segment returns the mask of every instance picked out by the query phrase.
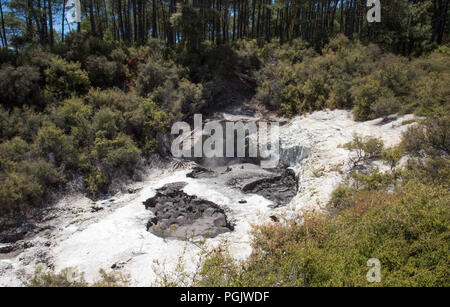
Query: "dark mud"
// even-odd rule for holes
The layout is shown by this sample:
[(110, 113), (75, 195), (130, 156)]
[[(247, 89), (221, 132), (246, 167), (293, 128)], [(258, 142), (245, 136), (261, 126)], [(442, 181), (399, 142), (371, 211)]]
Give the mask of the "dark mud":
[(147, 230), (161, 237), (168, 238), (176, 238), (181, 239), (200, 236), (205, 237), (214, 237), (219, 234), (233, 230), (233, 226), (229, 221), (224, 211), (215, 203), (189, 195), (182, 191), (186, 183), (180, 182), (168, 184), (157, 190), (157, 194), (144, 202), (145, 207), (154, 213), (154, 217), (149, 220), (147, 226)]
[(274, 208), (282, 206), (288, 204), (291, 200), (297, 193), (298, 188), (297, 179), (293, 170), (289, 169), (286, 169), (281, 172), (281, 174), (270, 177), (257, 179), (246, 184), (242, 187), (242, 191), (246, 193), (252, 193), (260, 195), (267, 199), (271, 200), (273, 203), (272, 207)]

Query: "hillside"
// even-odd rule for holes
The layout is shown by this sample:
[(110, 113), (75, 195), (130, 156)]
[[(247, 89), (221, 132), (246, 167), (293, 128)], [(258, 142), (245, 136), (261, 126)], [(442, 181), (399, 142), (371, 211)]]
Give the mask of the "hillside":
[[(206, 1), (96, 1), (81, 1), (80, 12), (67, 19), (64, 1), (0, 1), (0, 286), (159, 286), (449, 286), (449, 130), (450, 86), (449, 5), (447, 0), (390, 1), (381, 5), (381, 23), (366, 18), (368, 7), (361, 1)], [(366, 275), (370, 258), (381, 264), (381, 280), (373, 283)], [(190, 155), (179, 157), (175, 142), (182, 139)], [(270, 140), (260, 124), (269, 124), (274, 139)], [(177, 137), (180, 125), (190, 132)], [(228, 127), (235, 129), (228, 140)]]

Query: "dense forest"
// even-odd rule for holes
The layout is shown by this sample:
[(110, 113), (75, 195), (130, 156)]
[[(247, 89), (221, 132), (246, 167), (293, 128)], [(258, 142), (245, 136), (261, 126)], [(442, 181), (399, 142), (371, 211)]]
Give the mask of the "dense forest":
[(430, 0), (408, 1), (401, 0), (381, 1), (381, 22), (368, 23), (366, 15), (368, 8), (366, 0), (325, 0), (319, 1), (251, 0), (172, 0), (168, 1), (120, 0), (81, 0), (83, 20), (78, 26), (69, 24), (62, 13), (65, 9), (65, 1), (56, 0), (12, 0), (1, 2), (1, 42), (4, 47), (11, 46), (19, 50), (33, 42), (48, 47), (64, 41), (66, 33), (74, 28), (79, 32), (108, 41), (122, 41), (128, 44), (144, 44), (151, 38), (162, 40), (171, 45), (180, 45), (196, 51), (202, 42), (209, 41), (219, 45), (243, 39), (257, 39), (260, 45), (278, 38), (280, 44), (299, 38), (308, 42), (318, 51), (337, 33), (341, 33), (364, 42), (376, 42), (389, 50), (404, 55), (419, 54), (445, 42), (448, 38), (449, 24), (449, 0)]
[[(167, 136), (171, 122), (239, 99), (287, 118), (322, 109), (353, 109), (354, 120), (363, 121), (391, 115), (413, 113), (417, 115), (417, 125), (409, 129), (397, 148), (385, 148), (374, 140), (356, 140), (346, 145), (349, 150), (373, 151), (374, 157), (392, 165), (391, 172), (351, 173), (347, 181), (336, 189), (328, 206), (330, 215), (304, 217), (305, 222), (259, 226), (254, 231), (254, 252), (247, 262), (237, 264), (223, 251), (210, 253), (195, 282), (199, 285), (236, 286), (340, 286), (368, 285), (360, 276), (365, 268), (364, 260), (377, 251), (389, 268), (385, 285), (449, 285), (448, 263), (449, 229), (449, 166), (450, 48), (449, 44), (450, 18), (449, 0), (381, 0), (381, 22), (367, 22), (366, 15), (369, 8), (364, 0), (287, 1), (283, 0), (81, 0), (82, 19), (80, 24), (67, 22), (64, 14), (66, 3), (62, 0), (0, 0), (0, 99), (0, 231), (34, 215), (39, 208), (56, 200), (64, 193), (80, 191), (93, 198), (116, 190), (125, 183), (139, 180), (145, 167), (157, 157), (169, 155)], [(401, 156), (411, 157), (404, 169), (397, 168)], [(386, 193), (386, 186), (395, 186), (395, 193)]]

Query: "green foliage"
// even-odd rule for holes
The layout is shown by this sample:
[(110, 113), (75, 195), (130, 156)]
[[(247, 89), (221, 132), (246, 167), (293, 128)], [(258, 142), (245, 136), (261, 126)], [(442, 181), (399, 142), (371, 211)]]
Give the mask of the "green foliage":
[(3, 136), (6, 138), (15, 136), (19, 136), (28, 142), (32, 142), (36, 135), (43, 121), (45, 121), (47, 116), (46, 115), (36, 111), (32, 108), (25, 106), (20, 109), (16, 108), (11, 111), (5, 123), (6, 126), (4, 132), (8, 132)]
[(0, 65), (2, 65), (6, 63), (9, 64), (13, 65), (16, 61), (17, 55), (14, 51), (8, 48), (1, 48), (0, 51)]
[(372, 107), (376, 102), (379, 95), (382, 91), (381, 87), (377, 81), (368, 79), (363, 82), (362, 81), (362, 85), (354, 89), (353, 95), (354, 97), (354, 119), (359, 121), (364, 120), (372, 119)]
[(381, 172), (377, 167), (373, 168), (367, 173), (356, 171), (351, 172), (351, 177), (353, 180), (353, 186), (359, 189), (378, 190), (387, 187), (387, 185), (393, 183), (395, 178), (394, 174), (383, 172)]
[(173, 64), (169, 62), (155, 61), (149, 61), (149, 62), (141, 66), (139, 74), (137, 78), (136, 85), (139, 95), (145, 96), (151, 92), (158, 87), (163, 85), (166, 81), (173, 81), (178, 78), (177, 68)]
[(174, 25), (177, 30), (183, 33), (183, 40), (182, 44), (186, 44), (187, 50), (195, 52), (200, 48), (200, 44), (203, 39), (203, 32), (204, 22), (197, 10), (187, 5), (183, 5), (181, 13), (175, 14), (171, 17), (171, 21)]
[(395, 146), (397, 147), (394, 147), (382, 150), (381, 154), (381, 158), (386, 162), (388, 163), (392, 171), (395, 167), (396, 167), (403, 155), (403, 149), (399, 146)]
[(40, 200), (44, 193), (42, 186), (38, 182), (36, 178), (26, 174), (14, 172), (10, 172), (6, 173), (0, 173), (2, 184), (0, 187), (0, 212), (3, 214), (16, 215), (26, 210), (26, 206), (33, 206), (40, 203)]
[(407, 166), (407, 170), (402, 173), (402, 176), (405, 181), (410, 181), (416, 178), (421, 178), (422, 182), (432, 185), (439, 184), (449, 187), (450, 168), (449, 151), (449, 116), (444, 116), (440, 117), (433, 117), (429, 118), (415, 126), (411, 126), (403, 135), (401, 147), (414, 158), (408, 160)]
[(402, 145), (403, 149), (408, 153), (414, 156), (440, 156), (444, 155), (448, 157), (450, 153), (450, 137), (449, 133), (450, 125), (450, 118), (449, 114), (444, 116), (434, 117), (427, 118), (423, 123), (411, 127), (403, 134)]
[(58, 48), (54, 48), (60, 56), (70, 61), (74, 61), (84, 63), (87, 57), (91, 55), (102, 56), (106, 56), (110, 54), (118, 44), (116, 42), (108, 40), (104, 40), (100, 38), (81, 34), (76, 32), (72, 32), (67, 35), (66, 36), (64, 44), (58, 45)]
[(384, 145), (383, 141), (381, 139), (369, 136), (367, 137), (363, 137), (355, 133), (352, 141), (343, 145), (343, 147), (350, 151), (354, 152), (354, 156), (350, 156), (350, 162), (356, 167), (362, 163), (366, 163), (372, 160), (377, 158), (381, 155)]
[(339, 185), (338, 187), (333, 190), (329, 204), (332, 208), (339, 210), (347, 209), (347, 208), (351, 207), (352, 203), (353, 196), (355, 192), (355, 189), (344, 185)]
[[(5, 183), (2, 187), (0, 215), (26, 213), (26, 211), (47, 201), (49, 196), (64, 184), (82, 176), (85, 191), (95, 197), (102, 193), (107, 193), (113, 181), (129, 179), (142, 163), (141, 156), (148, 157), (160, 148), (157, 135), (166, 131), (171, 117), (150, 98), (144, 98), (116, 89), (104, 90), (92, 89), (83, 97), (74, 97), (63, 100), (56, 105), (49, 106), (43, 112), (37, 112), (27, 106), (10, 110), (0, 109), (1, 126), (0, 143), (0, 176)], [(183, 83), (178, 89), (188, 99), (196, 96)]]
[(88, 75), (81, 67), (80, 63), (76, 62), (67, 62), (59, 57), (55, 57), (50, 60), (49, 67), (45, 69), (44, 76), (46, 85), (45, 90), (52, 96), (59, 99), (67, 98), (74, 94), (82, 95), (86, 93), (90, 87), (90, 83)]
[(19, 137), (15, 137), (12, 139), (0, 144), (0, 167), (5, 169), (4, 165), (6, 165), (8, 161), (17, 162), (21, 161), (25, 159), (25, 155), (30, 149), (27, 143)]
[[(450, 196), (448, 190), (439, 185), (431, 186), (415, 181), (407, 184), (392, 195), (380, 191), (372, 192), (362, 191), (354, 194), (351, 202), (351, 206), (342, 210), (337, 217), (312, 215), (304, 216), (301, 224), (291, 222), (284, 226), (280, 224), (271, 224), (255, 228), (253, 242), (254, 252), (242, 266), (219, 252), (206, 259), (197, 284), (202, 285), (227, 286), (412, 286), (448, 286), (450, 282), (447, 263), (450, 214), (448, 203)], [(378, 258), (381, 263), (381, 283), (371, 284), (366, 280), (367, 267), (366, 263), (369, 258)]]
[(39, 77), (40, 79), (39, 72), (34, 67), (26, 65), (20, 66), (16, 68), (10, 65), (3, 65), (0, 70), (0, 94), (3, 104), (10, 107), (15, 106), (20, 106), (23, 104), (39, 104), (40, 92)]
[(119, 82), (125, 80), (124, 71), (120, 70), (117, 63), (113, 61), (108, 61), (107, 57), (101, 56), (96, 56), (92, 55), (87, 58), (86, 63), (86, 69), (88, 73), (91, 84), (94, 86), (105, 88), (110, 87), (115, 85), (119, 86), (122, 84)]
[(310, 51), (307, 44), (297, 40), (281, 47), (272, 45), (262, 48), (260, 54), (264, 61), (262, 69), (255, 74), (259, 86), (253, 101), (263, 104), (269, 108), (289, 117), (307, 112), (328, 108), (353, 108), (355, 120), (362, 121), (390, 115), (396, 113), (415, 113), (420, 115), (443, 114), (448, 113), (449, 92), (448, 88), (450, 67), (443, 63), (449, 61), (448, 52), (434, 52), (424, 57), (409, 61), (401, 57), (383, 53), (375, 44), (365, 46), (339, 34), (322, 49), (322, 56)]
[(192, 114), (202, 106), (203, 100), (202, 92), (203, 88), (201, 84), (195, 84), (185, 79), (174, 81), (167, 81), (161, 86), (156, 89), (151, 96), (153, 100), (171, 113), (173, 117), (178, 118), (182, 117), (185, 114)]
[(27, 277), (24, 282), (24, 285), (28, 287), (85, 287), (89, 284), (85, 281), (84, 274), (80, 274), (74, 270), (68, 268), (63, 270), (59, 273), (55, 273), (50, 271), (47, 271), (40, 267), (35, 270), (34, 274)]
[(129, 280), (124, 276), (118, 273), (108, 273), (103, 269), (99, 270), (100, 277), (98, 280), (91, 284), (87, 282), (83, 274), (72, 268), (66, 268), (57, 273), (51, 270), (45, 269), (38, 267), (33, 274), (24, 276), (21, 277), (24, 286), (29, 287), (123, 287), (129, 285)]
[(106, 192), (109, 184), (109, 181), (106, 175), (102, 172), (96, 169), (93, 169), (93, 170), (84, 176), (84, 183), (86, 187), (86, 189), (90, 194), (95, 196), (95, 195)]
[(22, 163), (17, 166), (17, 170), (23, 173), (27, 174), (31, 177), (36, 179), (36, 180), (43, 188), (48, 190), (52, 187), (56, 187), (61, 184), (65, 183), (65, 175), (52, 164), (42, 159), (38, 159), (40, 160)]
[(62, 130), (58, 128), (54, 125), (50, 124), (41, 128), (38, 133), (35, 140), (34, 146), (36, 154), (47, 159), (52, 163), (59, 164), (65, 162), (70, 162), (71, 157), (74, 152), (73, 142), (73, 138), (70, 136), (65, 134)]
[(107, 138), (104, 131), (99, 131), (96, 136), (94, 143), (93, 156), (100, 164), (103, 168), (112, 172), (117, 172), (124, 171), (129, 172), (139, 159), (140, 151), (136, 146), (130, 137), (120, 132), (115, 138), (111, 139)]

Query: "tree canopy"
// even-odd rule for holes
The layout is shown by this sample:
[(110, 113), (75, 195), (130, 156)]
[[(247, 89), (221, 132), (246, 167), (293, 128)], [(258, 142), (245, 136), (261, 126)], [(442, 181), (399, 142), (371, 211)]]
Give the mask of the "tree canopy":
[(179, 45), (195, 50), (203, 40), (221, 44), (242, 39), (258, 39), (260, 44), (277, 39), (281, 44), (299, 38), (310, 43), (319, 51), (335, 34), (342, 33), (351, 38), (357, 38), (362, 41), (378, 43), (389, 51), (406, 55), (422, 53), (448, 41), (449, 25), (449, 0), (397, 0), (381, 1), (381, 22), (368, 23), (366, 15), (369, 8), (366, 0), (308, 0), (298, 1), (276, 0), (135, 0), (81, 0), (82, 25), (69, 24), (64, 16), (65, 4), (64, 0), (2, 0), (0, 4), (1, 20), (1, 42), (4, 47), (20, 48), (31, 43), (53, 46), (57, 41), (63, 41), (66, 34), (71, 31), (78, 31), (107, 40), (122, 41), (128, 44), (143, 44), (150, 38), (156, 38), (164, 41), (170, 45)]

